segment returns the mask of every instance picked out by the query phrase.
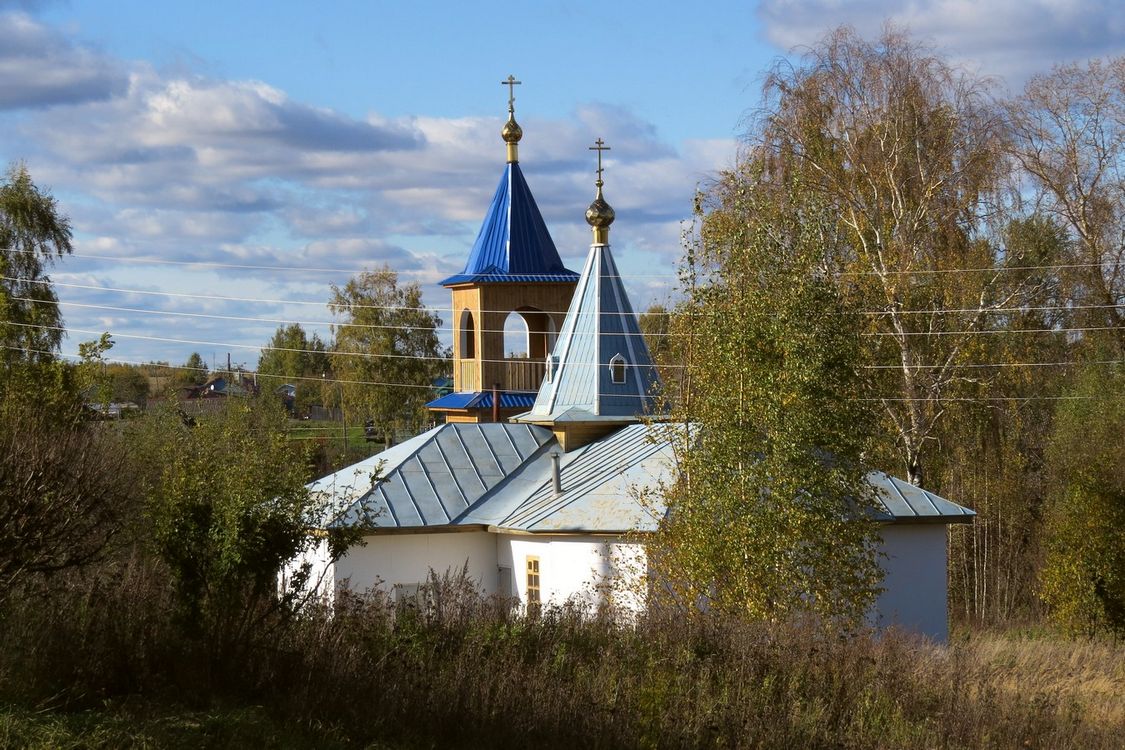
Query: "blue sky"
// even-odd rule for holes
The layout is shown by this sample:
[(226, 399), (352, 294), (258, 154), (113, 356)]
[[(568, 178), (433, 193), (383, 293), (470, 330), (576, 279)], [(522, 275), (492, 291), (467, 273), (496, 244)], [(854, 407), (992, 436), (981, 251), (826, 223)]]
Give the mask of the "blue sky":
[(324, 331), (329, 283), (344, 283), (352, 271), (387, 263), (424, 287), (430, 305), (448, 306), (448, 293), (434, 282), (460, 268), (504, 165), (498, 133), (507, 105), (501, 79), (511, 72), (525, 83), (516, 90), (522, 165), (562, 255), (572, 268), (579, 268), (590, 238), (581, 216), (592, 195), (593, 157), (585, 148), (598, 136), (610, 143), (605, 195), (617, 210), (613, 246), (636, 307), (669, 298), (693, 191), (735, 158), (743, 115), (756, 104), (760, 75), (773, 60), (844, 22), (871, 36), (888, 17), (906, 26), (954, 60), (1014, 88), (1051, 64), (1125, 51), (1125, 14), (1109, 0), (846, 2), (827, 0), (684, 3), (487, 3), (279, 2), (211, 3), (0, 0), (0, 159), (26, 161), (37, 183), (53, 191), (76, 229), (76, 254), (52, 269), (71, 333), (64, 352), (108, 329), (118, 342), (111, 355), (128, 360), (184, 360), (191, 351), (251, 365), (279, 321), (300, 320)]

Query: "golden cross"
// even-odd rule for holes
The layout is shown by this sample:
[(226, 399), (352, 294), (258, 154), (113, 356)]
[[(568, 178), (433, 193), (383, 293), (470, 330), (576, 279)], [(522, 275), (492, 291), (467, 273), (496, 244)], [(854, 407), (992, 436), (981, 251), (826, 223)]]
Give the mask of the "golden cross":
[(604, 141), (599, 137), (595, 142), (595, 146), (588, 147), (588, 150), (593, 150), (597, 151), (598, 163), (597, 172), (598, 178), (598, 182), (602, 183), (602, 174), (603, 170), (602, 161), (602, 152), (610, 150), (612, 149), (608, 146), (604, 145)]
[(514, 112), (514, 85), (519, 85), (523, 83), (515, 79), (513, 75), (510, 74), (506, 80), (501, 82), (502, 85), (507, 85), (509, 88), (509, 112)]

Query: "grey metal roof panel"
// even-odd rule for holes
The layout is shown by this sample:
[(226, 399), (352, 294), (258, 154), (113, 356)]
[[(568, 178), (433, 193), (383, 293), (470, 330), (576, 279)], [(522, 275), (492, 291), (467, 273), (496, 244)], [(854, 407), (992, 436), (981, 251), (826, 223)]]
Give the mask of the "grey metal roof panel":
[[(640, 498), (641, 493), (653, 493), (674, 478), (674, 456), (668, 431), (682, 425), (662, 424), (630, 424), (560, 457), (562, 492), (556, 496), (553, 488), (551, 454), (560, 450), (551, 431), (536, 425), (503, 423), (499, 424), (446, 424), (308, 485), (313, 491), (325, 493), (330, 503), (325, 525), (362, 523), (385, 528), (413, 528), (450, 525), (485, 525), (513, 531), (547, 533), (565, 531), (596, 533), (654, 530), (666, 510), (660, 497)], [(976, 515), (973, 511), (877, 470), (867, 475), (883, 506), (876, 519), (888, 523), (968, 522)], [(382, 462), (382, 480), (372, 486), (372, 475)]]
[(970, 522), (976, 513), (970, 509), (948, 500), (903, 480), (879, 471), (871, 471), (866, 477), (876, 490), (879, 499), (886, 510), (886, 514), (879, 516), (879, 520), (901, 523), (918, 522)]
[(346, 514), (355, 501), (370, 492), (375, 475), (386, 476), (411, 456), (441, 428), (439, 427), (421, 434), (357, 463), (314, 481), (307, 486), (312, 493), (326, 501), (325, 512), (321, 522), (327, 525)]
[(663, 514), (663, 506), (659, 502), (647, 503), (639, 498), (640, 493), (658, 487), (660, 483), (670, 481), (673, 475), (673, 459), (670, 443), (660, 438), (649, 425), (633, 424), (599, 439), (577, 450), (560, 456), (561, 493), (556, 496), (553, 487), (550, 451), (546, 452), (524, 471), (524, 477), (499, 492), (493, 501), (495, 508), (505, 514), (492, 523), (498, 528), (532, 532), (571, 531), (594, 532), (622, 532), (632, 530), (653, 530)]
[[(345, 470), (348, 477), (363, 483), (364, 471), (355, 469), (362, 466), (375, 467), (381, 460), (387, 462), (380, 481), (373, 486), (369, 480), (361, 488), (342, 492), (333, 504), (343, 510), (336, 515), (336, 524), (364, 523), (378, 527), (402, 528), (457, 524), (466, 510), (518, 468), (545, 443), (554, 439), (550, 430), (530, 425), (499, 424), (445, 424)], [(341, 485), (319, 480), (325, 491)]]
[[(658, 378), (636, 317), (630, 304), (609, 246), (593, 244), (552, 354), (555, 363), (552, 373), (544, 381), (528, 418), (541, 421), (554, 420), (570, 412), (579, 411), (594, 416), (629, 417), (652, 412)], [(619, 354), (625, 362), (625, 382), (614, 384), (609, 363)]]

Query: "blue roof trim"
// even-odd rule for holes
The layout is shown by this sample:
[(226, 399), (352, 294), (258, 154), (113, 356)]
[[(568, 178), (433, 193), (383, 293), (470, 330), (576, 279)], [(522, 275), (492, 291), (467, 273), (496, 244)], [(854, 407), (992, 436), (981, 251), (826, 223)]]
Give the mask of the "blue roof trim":
[(443, 285), (478, 282), (575, 281), (579, 275), (564, 266), (518, 163), (509, 163), (506, 167), (463, 271), (442, 281)]
[(508, 274), (500, 273), (458, 274), (447, 278), (440, 283), (447, 286), (464, 283), (535, 283), (574, 282), (579, 278), (579, 274), (567, 271), (562, 273), (544, 274)]
[[(492, 405), (492, 394), (490, 390), (483, 392), (464, 392), (452, 393), (427, 403), (426, 407), (432, 409), (490, 409)], [(500, 406), (505, 409), (514, 408), (529, 409), (534, 403), (536, 396), (535, 392), (515, 392), (501, 391), (500, 396)]]

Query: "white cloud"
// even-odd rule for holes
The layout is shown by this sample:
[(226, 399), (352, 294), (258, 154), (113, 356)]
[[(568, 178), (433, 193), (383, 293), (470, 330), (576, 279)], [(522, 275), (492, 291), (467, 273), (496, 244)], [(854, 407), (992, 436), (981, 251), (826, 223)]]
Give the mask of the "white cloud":
[[(0, 116), (0, 143), (27, 160), (35, 181), (54, 192), (76, 228), (76, 254), (130, 257), (128, 262), (79, 257), (63, 260), (56, 281), (201, 296), (165, 296), (58, 287), (62, 301), (152, 309), (155, 313), (129, 315), (95, 308), (63, 307), (69, 325), (143, 336), (185, 338), (260, 346), (277, 325), (167, 315), (172, 312), (326, 321), (327, 311), (320, 305), (225, 301), (206, 297), (327, 301), (330, 283), (345, 283), (352, 270), (389, 264), (405, 282), (420, 282), (426, 302), (439, 309), (449, 304), (448, 292), (436, 283), (461, 269), (504, 167), (503, 117), (441, 118), (421, 115), (390, 120), (374, 112), (360, 119), (295, 101), (282, 90), (260, 81), (221, 80), (96, 56), (21, 16), (32, 31), (78, 60), (83, 54), (117, 76), (118, 85), (71, 95), (67, 108), (32, 106), (60, 87), (39, 81), (40, 93), (9, 101), (25, 111)], [(671, 275), (680, 252), (678, 221), (688, 216), (696, 184), (733, 158), (734, 141), (673, 144), (661, 139), (654, 126), (622, 107), (590, 102), (563, 119), (522, 118), (521, 164), (565, 262), (579, 269), (591, 237), (582, 215), (593, 196), (595, 155), (587, 149), (598, 136), (609, 142), (606, 195), (618, 210), (614, 248), (625, 273), (646, 274), (662, 263)], [(114, 351), (118, 356), (183, 360), (196, 346), (122, 337)], [(637, 289), (649, 296), (671, 281), (638, 280)], [(174, 264), (178, 262), (274, 267), (267, 269)], [(235, 361), (256, 359), (245, 351)], [(0, 62), (15, 55), (0, 51)]]
[(76, 45), (22, 13), (5, 13), (0, 15), (0, 109), (37, 108), (107, 99), (125, 88), (126, 76), (117, 62), (89, 48)]
[(1125, 17), (1119, 0), (914, 0), (905, 3), (888, 0), (764, 0), (757, 9), (768, 39), (786, 49), (815, 43), (827, 30), (842, 24), (852, 25), (867, 38), (876, 35), (886, 19), (905, 26), (919, 38), (931, 40), (954, 60), (978, 70), (982, 74), (1000, 76), (1013, 88), (1019, 88), (1032, 74), (1047, 71), (1055, 63), (1125, 52)]

